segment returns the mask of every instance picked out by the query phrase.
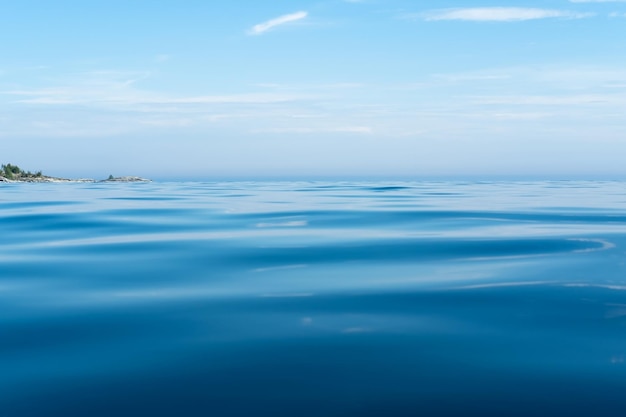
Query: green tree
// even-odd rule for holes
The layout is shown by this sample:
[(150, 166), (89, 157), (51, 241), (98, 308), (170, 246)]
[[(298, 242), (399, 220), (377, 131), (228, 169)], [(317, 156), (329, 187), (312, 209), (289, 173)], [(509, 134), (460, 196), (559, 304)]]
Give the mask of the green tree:
[(3, 164), (1, 167), (2, 171), (4, 172), (4, 176), (9, 179), (14, 179), (14, 174), (18, 174), (21, 172), (20, 168), (16, 166), (9, 163), (10, 164)]

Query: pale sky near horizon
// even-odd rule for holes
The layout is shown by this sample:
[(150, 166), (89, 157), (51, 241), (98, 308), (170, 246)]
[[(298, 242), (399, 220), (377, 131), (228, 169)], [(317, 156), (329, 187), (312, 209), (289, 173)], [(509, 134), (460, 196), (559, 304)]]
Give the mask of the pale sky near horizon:
[(156, 178), (220, 178), (397, 176), (414, 178), (443, 176), (626, 177), (626, 1), (608, 0), (487, 1), (331, 0), (235, 0), (228, 2), (201, 0), (54, 0), (4, 0), (0, 6), (0, 160), (58, 176), (140, 175)]

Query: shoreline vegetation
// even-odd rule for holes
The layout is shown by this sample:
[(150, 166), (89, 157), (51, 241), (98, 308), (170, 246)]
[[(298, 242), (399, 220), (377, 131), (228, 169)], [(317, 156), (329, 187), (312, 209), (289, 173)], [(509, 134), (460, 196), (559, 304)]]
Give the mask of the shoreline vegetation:
[(126, 176), (116, 177), (112, 175), (105, 179), (99, 180), (85, 178), (77, 179), (71, 179), (55, 177), (44, 175), (40, 170), (34, 173), (30, 171), (24, 171), (16, 165), (14, 165), (10, 164), (2, 164), (0, 167), (0, 182), (18, 182), (41, 183), (51, 183), (84, 182), (94, 183), (113, 182), (151, 182), (151, 180), (134, 176)]

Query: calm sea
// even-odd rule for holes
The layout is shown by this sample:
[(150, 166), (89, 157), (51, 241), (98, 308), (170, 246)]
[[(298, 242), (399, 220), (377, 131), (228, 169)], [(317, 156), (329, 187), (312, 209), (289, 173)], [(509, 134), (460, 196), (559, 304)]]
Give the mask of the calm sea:
[(69, 184), (0, 184), (0, 417), (113, 416), (623, 416), (626, 409), (626, 182), (307, 182), (237, 183)]

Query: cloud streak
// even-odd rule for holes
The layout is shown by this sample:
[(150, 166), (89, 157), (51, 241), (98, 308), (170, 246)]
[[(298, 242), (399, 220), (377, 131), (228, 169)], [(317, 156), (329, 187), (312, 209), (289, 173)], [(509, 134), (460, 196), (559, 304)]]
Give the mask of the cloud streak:
[(308, 12), (304, 11), (299, 11), (294, 13), (283, 15), (278, 17), (258, 24), (254, 26), (247, 32), (251, 35), (260, 35), (278, 26), (290, 23), (304, 19), (308, 16)]
[(372, 128), (368, 126), (340, 126), (338, 127), (298, 127), (276, 128), (257, 129), (251, 132), (254, 133), (262, 133), (285, 134), (305, 134), (328, 133), (338, 133), (361, 134), (371, 134), (374, 132)]
[(591, 16), (587, 13), (578, 13), (569, 11), (534, 8), (502, 7), (481, 7), (479, 8), (461, 8), (434, 10), (423, 14), (423, 18), (428, 21), (460, 20), (465, 21), (489, 21), (500, 22), (521, 21), (552, 18), (581, 18)]
[(626, 2), (626, 0), (568, 0), (572, 3), (607, 3), (622, 2)]

